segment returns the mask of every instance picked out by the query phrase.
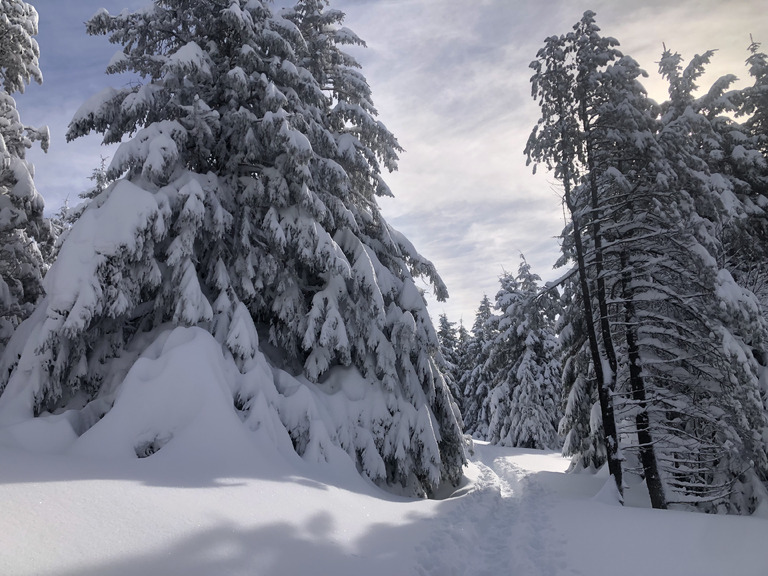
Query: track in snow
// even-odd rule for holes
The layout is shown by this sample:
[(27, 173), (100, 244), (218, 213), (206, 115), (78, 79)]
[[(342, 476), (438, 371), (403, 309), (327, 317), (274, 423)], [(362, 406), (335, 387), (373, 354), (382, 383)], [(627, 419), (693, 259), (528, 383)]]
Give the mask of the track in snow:
[(493, 446), (477, 445), (472, 463), (476, 468), (478, 475), (471, 489), (463, 495), (445, 501), (440, 514), (433, 520), (437, 525), (430, 531), (431, 535), (417, 550), (418, 562), (417, 573), (421, 576), (457, 576), (462, 575), (485, 576), (514, 575), (539, 576), (572, 576), (579, 573), (568, 567), (562, 550), (565, 540), (551, 521), (551, 507), (549, 490), (531, 474), (514, 464), (514, 456), (501, 456)]

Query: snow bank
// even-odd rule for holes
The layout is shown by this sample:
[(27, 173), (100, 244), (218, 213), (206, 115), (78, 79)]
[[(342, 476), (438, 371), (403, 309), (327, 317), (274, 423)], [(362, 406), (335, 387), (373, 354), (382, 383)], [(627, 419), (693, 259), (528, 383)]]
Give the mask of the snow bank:
[(184, 462), (204, 454), (207, 462), (214, 464), (211, 460), (232, 458), (239, 454), (245, 457), (253, 451), (252, 442), (233, 409), (229, 384), (238, 372), (234, 362), (225, 360), (219, 343), (206, 331), (192, 327), (163, 332), (130, 369), (120, 389), (112, 409), (96, 424), (82, 435), (73, 446), (73, 452), (112, 458), (144, 458), (162, 450), (164, 458), (172, 458)]

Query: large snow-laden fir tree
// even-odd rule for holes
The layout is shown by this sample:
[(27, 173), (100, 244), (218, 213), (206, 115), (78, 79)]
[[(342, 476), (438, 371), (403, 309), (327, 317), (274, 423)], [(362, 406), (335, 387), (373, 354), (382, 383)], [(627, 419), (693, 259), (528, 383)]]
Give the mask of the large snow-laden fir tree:
[(42, 84), (42, 75), (38, 66), (39, 48), (33, 37), (38, 30), (38, 14), (31, 5), (20, 0), (0, 0), (0, 355), (16, 326), (29, 315), (34, 305), (43, 294), (42, 279), (45, 269), (43, 252), (52, 246), (51, 228), (43, 217), (44, 201), (33, 184), (34, 169), (25, 159), (26, 151), (38, 139), (46, 151), (48, 144), (48, 129), (36, 129), (22, 124), (12, 93), (23, 92), (26, 85), (33, 80)]
[[(392, 134), (376, 118), (368, 86), (355, 61), (339, 47), (362, 42), (341, 24), (343, 13), (327, 9), (324, 1), (302, 0), (281, 16), (273, 14), (269, 3), (256, 0), (158, 0), (145, 9), (115, 16), (101, 10), (86, 24), (89, 34), (105, 34), (124, 49), (111, 60), (108, 72), (133, 71), (142, 80), (119, 90), (110, 88), (93, 97), (76, 114), (67, 133), (70, 139), (92, 132), (103, 133), (105, 143), (121, 142), (107, 173), (116, 181), (92, 201), (70, 232), (45, 283), (49, 293), (26, 330), (31, 336), (4, 395), (25, 398), (30, 415), (81, 406), (81, 429), (108, 410), (120, 386), (120, 375), (151, 335), (167, 326), (204, 327), (236, 362), (244, 376), (233, 387), (234, 405), (257, 428), (265, 403), (278, 414), (298, 453), (317, 458), (338, 445), (353, 457), (362, 471), (377, 482), (404, 485), (409, 493), (432, 494), (443, 482), (457, 483), (465, 460), (457, 411), (435, 359), (439, 344), (414, 276), (426, 276), (439, 299), (448, 295), (432, 264), (419, 255), (409, 241), (384, 221), (375, 197), (390, 194), (380, 175), (383, 168), (394, 170), (400, 148)], [(358, 370), (369, 383), (368, 403), (358, 398), (342, 411), (319, 409), (326, 395), (339, 393), (334, 374), (348, 366)], [(284, 384), (280, 369), (303, 375), (301, 390)], [(276, 377), (265, 378), (265, 368), (256, 369), (263, 350), (269, 355)]]

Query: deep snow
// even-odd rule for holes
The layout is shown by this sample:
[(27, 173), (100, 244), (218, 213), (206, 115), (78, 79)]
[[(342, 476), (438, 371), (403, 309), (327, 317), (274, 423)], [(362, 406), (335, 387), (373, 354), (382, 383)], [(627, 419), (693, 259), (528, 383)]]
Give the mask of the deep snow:
[[(641, 484), (628, 487), (626, 508), (619, 505), (604, 474), (564, 474), (569, 462), (555, 453), (503, 448), (476, 442), (462, 487), (440, 500), (412, 500), (384, 492), (360, 475), (345, 451), (326, 443), (321, 456), (298, 458), (283, 427), (266, 405), (257, 412), (258, 419), (238, 417), (232, 403), (233, 368), (221, 360), (220, 348), (206, 332), (195, 328), (167, 331), (132, 365), (115, 396), (114, 407), (84, 434), (75, 433), (84, 417), (73, 412), (37, 418), (20, 418), (19, 403), (27, 403), (22, 387), (0, 399), (0, 576), (90, 576), (367, 575), (584, 575), (765, 576), (768, 572), (768, 519), (756, 517), (723, 517), (683, 512), (650, 510)], [(353, 401), (362, 384), (351, 370), (326, 383), (344, 394), (326, 394), (327, 411)]]
[(768, 521), (760, 518), (728, 517), (620, 506), (598, 495), (606, 479), (600, 474), (563, 474), (568, 463), (557, 454), (476, 444), (466, 483), (450, 498), (437, 501), (410, 500), (388, 495), (363, 480), (350, 465), (310, 464), (282, 454), (252, 437), (248, 453), (234, 453), (223, 443), (217, 452), (191, 452), (178, 458), (161, 451), (143, 460), (72, 454), (40, 454), (21, 449), (4, 430), (2, 435), (0, 481), (0, 575), (170, 575), (188, 576), (333, 574), (338, 575), (497, 575), (714, 575), (765, 576), (768, 565)]

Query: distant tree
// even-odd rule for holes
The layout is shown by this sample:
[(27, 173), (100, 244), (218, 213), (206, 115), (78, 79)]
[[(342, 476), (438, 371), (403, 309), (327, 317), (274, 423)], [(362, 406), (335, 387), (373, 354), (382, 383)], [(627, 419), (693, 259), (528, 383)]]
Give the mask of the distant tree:
[[(339, 45), (362, 42), (340, 25), (342, 13), (324, 10), (325, 2), (300, 1), (285, 17), (273, 16), (269, 3), (256, 0), (213, 1), (157, 0), (148, 9), (111, 15), (102, 9), (86, 23), (89, 34), (104, 34), (124, 49), (112, 59), (108, 72), (134, 71), (142, 82), (101, 92), (80, 108), (69, 126), (69, 140), (94, 131), (103, 134), (105, 144), (122, 141), (105, 175), (115, 182), (89, 204), (70, 232), (50, 273), (59, 285), (56, 295), (44, 303), (36, 345), (27, 348), (10, 384), (30, 387), (34, 413), (64, 409), (75, 399), (106, 411), (117, 387), (111, 361), (164, 325), (199, 326), (209, 331), (245, 373), (259, 348), (259, 333), (268, 335), (273, 361), (319, 385), (333, 367), (352, 366), (372, 382), (371, 392), (383, 398), (376, 412), (357, 413), (352, 406), (347, 420), (331, 423), (332, 441), (348, 452), (367, 476), (380, 483), (401, 484), (411, 493), (429, 495), (445, 483), (458, 483), (465, 460), (458, 414), (435, 358), (439, 343), (414, 276), (426, 277), (439, 300), (448, 294), (433, 265), (383, 219), (376, 197), (390, 194), (380, 172), (394, 169), (400, 148), (395, 138), (376, 117), (369, 88), (354, 59), (340, 51)], [(310, 417), (283, 413), (275, 408), (300, 455), (318, 443)], [(235, 392), (235, 404), (247, 413), (264, 382), (252, 382)], [(76, 282), (67, 265), (82, 267)], [(93, 234), (97, 250), (83, 240)]]
[(505, 275), (501, 280), (501, 288), (496, 298), (498, 313), (496, 320), (497, 332), (491, 343), (488, 364), (493, 374), (492, 387), (487, 398), (489, 421), (487, 439), (493, 443), (510, 446), (553, 449), (560, 446), (557, 429), (560, 418), (561, 382), (557, 343), (554, 326), (559, 310), (556, 294), (541, 292), (538, 283), (541, 279), (531, 272), (529, 264), (523, 257), (517, 276)]
[(58, 249), (66, 236), (66, 232), (71, 228), (74, 223), (82, 214), (90, 201), (106, 190), (111, 181), (107, 174), (107, 158), (101, 155), (99, 167), (93, 169), (91, 174), (88, 178), (93, 184), (93, 186), (78, 194), (79, 202), (74, 206), (70, 206), (67, 199), (57, 213), (51, 219), (51, 224), (55, 231), (57, 237), (56, 248), (51, 254), (51, 265), (58, 253)]
[(38, 14), (31, 5), (20, 0), (0, 0), (0, 137), (0, 354), (17, 325), (30, 314), (34, 305), (43, 294), (42, 278), (46, 268), (43, 256), (52, 248), (53, 238), (49, 224), (43, 216), (44, 202), (34, 186), (32, 165), (25, 160), (26, 151), (36, 141), (40, 141), (43, 150), (47, 150), (49, 138), (47, 128), (37, 129), (22, 124), (12, 93), (24, 91), (25, 86), (33, 80), (42, 84), (42, 75), (38, 66), (39, 48), (33, 37), (38, 32)]
[(486, 365), (493, 334), (490, 322), (493, 312), (490, 299), (484, 294), (479, 306), (472, 329), (471, 337), (466, 347), (465, 362), (466, 367), (462, 374), (460, 381), (463, 399), (463, 414), (465, 430), (470, 434), (482, 439), (486, 438), (489, 420), (486, 399), (490, 389), (491, 376)]
[(461, 392), (459, 386), (459, 380), (460, 376), (458, 372), (460, 360), (459, 353), (458, 335), (455, 326), (455, 322), (450, 322), (446, 314), (442, 313), (439, 318), (437, 334), (440, 345), (440, 352), (442, 357), (445, 362), (445, 367), (444, 371), (447, 382), (454, 398), (461, 408)]
[(461, 405), (463, 411), (463, 403), (464, 393), (463, 388), (460, 383), (464, 374), (472, 363), (472, 359), (469, 355), (468, 350), (472, 337), (460, 318), (458, 327), (456, 331), (456, 342), (455, 369), (453, 373), (456, 382), (458, 397), (462, 403)]

